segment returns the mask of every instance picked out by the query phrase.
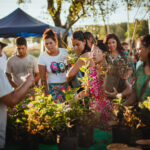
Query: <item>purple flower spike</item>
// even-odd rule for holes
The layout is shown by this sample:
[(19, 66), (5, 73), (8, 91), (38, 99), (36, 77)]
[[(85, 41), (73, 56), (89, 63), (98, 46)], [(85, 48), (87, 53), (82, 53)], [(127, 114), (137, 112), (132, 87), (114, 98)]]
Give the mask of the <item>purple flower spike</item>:
[(13, 111), (17, 111), (17, 109), (15, 108), (13, 108)]
[(53, 102), (57, 104), (57, 101), (55, 101)]
[(24, 105), (21, 107), (25, 108), (28, 106)]

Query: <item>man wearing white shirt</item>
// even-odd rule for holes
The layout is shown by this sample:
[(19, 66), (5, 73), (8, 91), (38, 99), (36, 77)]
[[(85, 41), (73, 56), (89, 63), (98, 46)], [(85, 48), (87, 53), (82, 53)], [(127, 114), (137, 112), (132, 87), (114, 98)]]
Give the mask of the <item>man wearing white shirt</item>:
[[(5, 144), (6, 127), (7, 119), (7, 111), (6, 113), (7, 106), (2, 102), (0, 102), (0, 148), (3, 148)], [(7, 60), (7, 58), (5, 54), (2, 50), (5, 46), (7, 46), (5, 43), (1, 42), (0, 43), (0, 68), (4, 73), (5, 69)], [(1, 81), (0, 84), (3, 85), (3, 81)], [(9, 90), (9, 87), (6, 88)]]
[[(34, 82), (34, 78), (30, 75), (29, 74), (26, 78), (26, 82), (25, 80), (24, 82), (21, 86), (14, 90), (10, 84), (7, 78), (2, 69), (0, 69), (0, 103), (2, 103), (8, 106), (11, 106), (12, 107), (21, 101), (24, 97), (28, 91), (28, 89), (32, 86)], [(4, 148), (5, 144), (5, 138), (6, 122), (1, 125), (0, 124), (2, 130), (0, 130), (0, 149)], [(0, 116), (0, 121), (3, 120), (4, 117), (7, 117), (4, 115), (2, 116)], [(0, 109), (0, 114), (1, 112), (1, 107)]]

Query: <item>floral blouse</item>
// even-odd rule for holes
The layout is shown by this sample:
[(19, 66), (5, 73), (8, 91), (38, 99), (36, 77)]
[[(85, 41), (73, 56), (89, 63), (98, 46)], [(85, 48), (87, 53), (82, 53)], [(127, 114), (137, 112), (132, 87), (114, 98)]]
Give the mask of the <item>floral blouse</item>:
[(89, 68), (89, 84), (90, 94), (93, 99), (94, 99), (92, 103), (91, 104), (91, 109), (95, 111), (96, 112), (101, 112), (103, 114), (101, 118), (102, 121), (106, 122), (110, 119), (113, 106), (112, 102), (108, 99), (104, 92), (103, 87), (103, 80), (99, 79), (97, 75), (97, 73), (95, 67), (91, 67), (93, 68)]

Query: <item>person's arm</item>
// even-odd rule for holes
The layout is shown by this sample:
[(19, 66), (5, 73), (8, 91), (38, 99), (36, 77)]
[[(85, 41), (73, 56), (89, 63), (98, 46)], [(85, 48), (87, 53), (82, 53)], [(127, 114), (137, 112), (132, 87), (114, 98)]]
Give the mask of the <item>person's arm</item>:
[(80, 92), (76, 95), (75, 100), (81, 99), (90, 95), (89, 90), (87, 91), (88, 90), (84, 90)]
[(34, 75), (35, 83), (39, 81), (40, 77), (39, 70), (37, 62), (37, 59), (33, 57), (33, 63), (34, 71)]
[(77, 61), (74, 65), (73, 65), (67, 73), (66, 78), (69, 83), (78, 72), (79, 72), (80, 68), (81, 67), (86, 64), (85, 63), (83, 60), (79, 59), (81, 58), (88, 57), (89, 57), (89, 53), (86, 53), (79, 57)]
[(39, 66), (40, 77), (41, 79), (41, 83), (44, 87), (45, 94), (48, 95), (48, 87), (46, 77), (46, 66), (41, 65), (37, 65)]
[(131, 94), (132, 92), (132, 88), (129, 83), (127, 79), (125, 82), (126, 86), (125, 91), (124, 89), (122, 93), (121, 91), (122, 97), (125, 97)]
[(4, 96), (0, 97), (0, 101), (4, 103), (6, 105), (12, 107), (20, 102), (25, 96), (28, 91), (29, 88), (33, 85), (34, 81), (33, 77), (30, 75), (26, 78), (26, 81), (25, 82), (21, 84), (21, 86), (16, 89), (12, 92)]
[(132, 94), (128, 97), (124, 103), (124, 105), (130, 106), (131, 105), (135, 104), (137, 96), (135, 91), (133, 90), (132, 89)]
[(117, 88), (113, 88), (114, 91), (112, 92), (105, 91), (105, 94), (110, 97), (112, 98), (116, 98), (117, 95), (119, 95), (123, 97), (125, 97), (131, 94), (132, 93), (132, 89), (128, 81), (127, 80), (125, 81), (126, 87), (121, 93), (117, 93), (119, 92), (115, 89)]
[(34, 75), (34, 77), (35, 83), (39, 81), (40, 77), (39, 71), (38, 73), (37, 71)]
[(9, 81), (13, 88), (17, 88), (19, 86), (14, 82), (13, 82), (11, 74), (7, 73), (6, 74), (6, 75)]

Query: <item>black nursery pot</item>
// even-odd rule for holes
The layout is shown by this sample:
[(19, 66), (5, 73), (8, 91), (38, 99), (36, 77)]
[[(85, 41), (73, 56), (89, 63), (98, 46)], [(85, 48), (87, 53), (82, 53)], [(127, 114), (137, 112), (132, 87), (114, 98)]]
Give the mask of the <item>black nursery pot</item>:
[(78, 144), (78, 139), (75, 135), (74, 137), (70, 136), (60, 136), (60, 140), (58, 144), (58, 150), (77, 150)]
[(140, 129), (142, 133), (142, 138), (145, 139), (150, 139), (150, 127), (144, 127), (140, 128)]
[(130, 144), (130, 140), (131, 130), (129, 127), (119, 126), (120, 125), (116, 126), (112, 126), (112, 142), (115, 143), (119, 143)]
[(89, 147), (93, 145), (93, 141), (94, 129), (93, 127), (84, 126), (80, 126), (78, 129), (78, 143), (79, 147)]
[(39, 150), (38, 136), (29, 134), (30, 135), (26, 135), (23, 140), (20, 144), (19, 150)]

